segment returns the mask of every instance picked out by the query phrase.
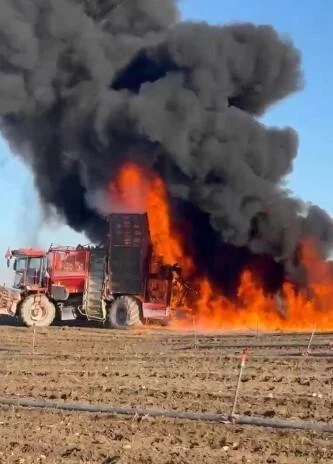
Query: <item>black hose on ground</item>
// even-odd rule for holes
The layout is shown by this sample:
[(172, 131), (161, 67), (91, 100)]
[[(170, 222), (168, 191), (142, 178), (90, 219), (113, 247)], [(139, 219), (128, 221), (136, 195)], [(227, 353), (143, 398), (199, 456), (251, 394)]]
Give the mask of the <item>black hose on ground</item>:
[[(227, 349), (231, 350), (236, 349), (244, 349), (249, 348), (250, 350), (261, 349), (274, 349), (298, 348), (307, 348), (309, 343), (293, 343), (287, 344), (283, 343), (267, 344), (214, 344), (204, 344), (199, 342), (197, 347), (201, 349)], [(183, 346), (177, 347), (173, 350), (177, 351), (182, 351), (189, 350), (193, 349), (193, 344), (189, 344)], [(329, 343), (319, 343), (311, 345), (312, 349), (318, 349), (323, 348), (327, 349)], [(333, 355), (333, 351), (329, 351)]]
[(333, 424), (321, 422), (307, 422), (299, 420), (292, 420), (274, 419), (262, 417), (245, 416), (237, 415), (233, 417), (221, 414), (191, 412), (146, 410), (130, 408), (112, 407), (104, 405), (92, 404), (61, 402), (46, 400), (29, 398), (11, 397), (0, 397), (0, 406), (8, 406), (55, 410), (96, 413), (112, 415), (123, 415), (143, 417), (158, 417), (176, 419), (204, 421), (222, 423), (232, 423), (242, 425), (247, 425), (287, 429), (311, 430), (321, 432), (328, 432), (333, 433)]

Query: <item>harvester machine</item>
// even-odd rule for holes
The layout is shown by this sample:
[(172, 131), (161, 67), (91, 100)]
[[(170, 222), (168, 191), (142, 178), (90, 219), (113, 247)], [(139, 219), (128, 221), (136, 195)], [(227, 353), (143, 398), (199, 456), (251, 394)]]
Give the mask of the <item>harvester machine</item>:
[(72, 247), (59, 247), (51, 246), (48, 251), (29, 249), (14, 250), (7, 259), (14, 259), (13, 267), (15, 274), (13, 289), (0, 287), (0, 313), (19, 318), (27, 326), (49, 326), (55, 321), (73, 320), (79, 318), (106, 323), (110, 328), (125, 329), (137, 327), (149, 320), (167, 324), (174, 313), (182, 309), (187, 295), (191, 290), (190, 285), (182, 279), (180, 267), (176, 264), (165, 264), (162, 257), (154, 257), (150, 235), (147, 214), (122, 213), (109, 215), (109, 232), (104, 244), (99, 247), (82, 246)]

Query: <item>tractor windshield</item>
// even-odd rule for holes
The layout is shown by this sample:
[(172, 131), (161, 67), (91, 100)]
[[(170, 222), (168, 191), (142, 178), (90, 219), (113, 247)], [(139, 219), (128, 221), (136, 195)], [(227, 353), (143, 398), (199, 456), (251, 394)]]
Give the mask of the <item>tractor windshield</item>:
[(17, 257), (14, 263), (15, 278), (14, 281), (14, 288), (20, 289), (20, 288), (28, 286), (40, 286), (42, 282), (42, 277), (44, 258), (42, 257)]

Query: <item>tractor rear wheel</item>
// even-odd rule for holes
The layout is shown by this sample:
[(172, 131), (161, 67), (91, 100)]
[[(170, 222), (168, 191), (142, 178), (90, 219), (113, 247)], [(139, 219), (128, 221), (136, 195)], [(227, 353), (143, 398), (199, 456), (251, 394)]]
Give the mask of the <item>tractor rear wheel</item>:
[(109, 326), (114, 329), (126, 330), (131, 329), (138, 327), (142, 325), (140, 315), (140, 310), (139, 303), (133, 298), (126, 296), (122, 296), (115, 299), (112, 303), (109, 309), (108, 314), (108, 318)]
[(56, 309), (54, 304), (44, 295), (30, 295), (24, 299), (21, 305), (20, 310), (20, 318), (23, 324), (28, 327), (36, 326), (37, 327), (45, 327), (50, 326), (53, 322), (55, 318), (56, 314)]

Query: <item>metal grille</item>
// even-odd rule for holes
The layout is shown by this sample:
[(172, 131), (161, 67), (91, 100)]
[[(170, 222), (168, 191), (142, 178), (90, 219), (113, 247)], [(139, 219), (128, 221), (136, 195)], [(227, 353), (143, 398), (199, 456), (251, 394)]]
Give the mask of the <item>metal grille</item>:
[(124, 247), (141, 247), (147, 240), (147, 234), (146, 215), (130, 214), (115, 214), (110, 217), (110, 225), (111, 247), (123, 246)]
[(146, 214), (112, 214), (110, 217), (110, 239), (109, 260), (111, 285), (113, 293), (130, 294), (142, 294), (144, 290), (144, 284), (146, 271), (145, 266), (148, 248), (149, 240), (148, 222)]

